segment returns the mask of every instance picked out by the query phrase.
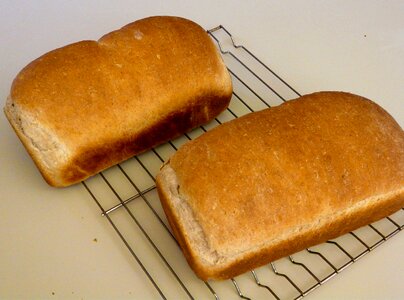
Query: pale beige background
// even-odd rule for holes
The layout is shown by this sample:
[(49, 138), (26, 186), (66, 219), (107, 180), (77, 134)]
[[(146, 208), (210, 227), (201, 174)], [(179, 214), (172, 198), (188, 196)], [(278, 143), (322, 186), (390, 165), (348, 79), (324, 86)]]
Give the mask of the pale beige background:
[[(0, 105), (4, 104), (13, 78), (28, 62), (49, 50), (82, 39), (96, 39), (103, 34), (139, 18), (157, 14), (178, 15), (193, 19), (208, 29), (222, 23), (234, 34), (238, 41), (246, 46), (278, 72), (301, 93), (323, 90), (344, 90), (372, 98), (389, 111), (404, 127), (404, 1), (219, 1), (103, 1), (4, 1), (0, 1)], [(0, 115), (0, 298), (11, 299), (96, 299), (149, 298), (155, 295), (125, 248), (108, 223), (100, 215), (97, 207), (80, 185), (64, 189), (50, 188), (45, 184), (3, 115)], [(398, 299), (403, 297), (404, 259), (404, 233), (400, 234), (310, 295), (307, 299)]]

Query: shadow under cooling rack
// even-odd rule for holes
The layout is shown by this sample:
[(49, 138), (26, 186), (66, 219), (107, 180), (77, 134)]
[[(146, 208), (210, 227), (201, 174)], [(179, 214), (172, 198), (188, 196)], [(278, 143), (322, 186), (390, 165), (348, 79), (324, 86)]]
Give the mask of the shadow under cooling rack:
[(158, 297), (165, 299), (227, 299), (232, 298), (255, 299), (297, 299), (302, 298), (402, 230), (404, 226), (404, 213), (403, 209), (389, 217), (328, 242), (310, 248), (229, 280), (220, 282), (199, 280), (188, 266), (171, 232), (159, 201), (155, 185), (155, 177), (161, 165), (184, 143), (223, 123), (248, 113), (279, 104), (300, 95), (296, 90), (243, 46), (236, 44), (231, 34), (221, 25), (207, 32), (217, 44), (232, 77), (234, 92), (229, 108), (208, 124), (201, 126), (178, 138), (111, 168), (83, 182), (85, 188), (98, 205), (102, 215), (112, 226), (134, 258), (134, 263), (149, 280)]

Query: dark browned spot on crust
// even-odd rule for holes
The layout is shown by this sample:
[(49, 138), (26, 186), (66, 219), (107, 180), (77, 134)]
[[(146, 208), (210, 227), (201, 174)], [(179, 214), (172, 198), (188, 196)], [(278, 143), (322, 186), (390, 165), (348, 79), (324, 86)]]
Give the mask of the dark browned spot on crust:
[(81, 156), (77, 158), (65, 172), (67, 174), (64, 181), (71, 182), (78, 182), (85, 179), (89, 176), (111, 166), (150, 149), (155, 146), (161, 144), (181, 135), (190, 130), (198, 126), (211, 120), (228, 106), (232, 94), (219, 97), (215, 96), (204, 96), (203, 99), (195, 99), (194, 103), (199, 103), (190, 106), (181, 111), (175, 112), (167, 116), (158, 123), (136, 136), (129, 136), (124, 140), (120, 140), (98, 147), (100, 148), (84, 150)]

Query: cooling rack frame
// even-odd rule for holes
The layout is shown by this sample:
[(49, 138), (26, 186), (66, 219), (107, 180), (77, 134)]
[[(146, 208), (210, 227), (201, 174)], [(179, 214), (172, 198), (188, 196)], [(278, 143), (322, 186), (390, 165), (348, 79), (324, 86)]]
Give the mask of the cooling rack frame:
[[(264, 294), (266, 298), (283, 299), (300, 299), (319, 287), (395, 235), (404, 228), (404, 208), (395, 214), (384, 219), (347, 234), (341, 238), (328, 241), (321, 245), (309, 248), (301, 252), (271, 263), (269, 265), (223, 282), (204, 282), (196, 278), (184, 260), (180, 261), (181, 266), (172, 263), (173, 257), (165, 252), (165, 247), (161, 245), (160, 236), (154, 234), (147, 224), (151, 216), (161, 232), (173, 245), (166, 251), (175, 253), (174, 256), (181, 255), (179, 247), (175, 240), (156, 197), (155, 175), (160, 165), (182, 144), (218, 125), (247, 113), (276, 105), (301, 95), (295, 89), (244, 46), (236, 43), (232, 35), (224, 26), (221, 25), (207, 31), (218, 47), (232, 77), (234, 89), (230, 107), (213, 121), (161, 146), (152, 149), (110, 169), (102, 172), (82, 183), (85, 189), (98, 206), (103, 217), (108, 221), (133, 257), (135, 263), (142, 271), (156, 291), (156, 295), (162, 299), (179, 298), (191, 299), (200, 298), (224, 299), (238, 297), (244, 299), (252, 299)], [(138, 233), (141, 238), (138, 243), (130, 242), (132, 233), (121, 229), (121, 221), (123, 217)], [(169, 274), (161, 279), (150, 268), (149, 256)], [(131, 205), (137, 202), (142, 203), (148, 218), (144, 223), (137, 209)], [(152, 252), (145, 256), (138, 248), (139, 243), (145, 244)], [(132, 167), (138, 168), (144, 177), (139, 181), (138, 172), (134, 175), (129, 171)], [(118, 182), (126, 182), (126, 188), (130, 193), (123, 191)], [(167, 276), (170, 280), (169, 285), (175, 285), (174, 289), (165, 287)], [(152, 156), (155, 162), (153, 166), (149, 165), (147, 156)], [(295, 279), (306, 277), (307, 284)], [(295, 275), (290, 270), (299, 274)]]

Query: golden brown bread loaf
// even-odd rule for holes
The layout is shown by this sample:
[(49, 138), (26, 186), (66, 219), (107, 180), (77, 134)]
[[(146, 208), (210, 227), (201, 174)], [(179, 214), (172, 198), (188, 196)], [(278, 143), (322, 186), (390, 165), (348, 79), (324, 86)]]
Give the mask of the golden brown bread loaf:
[(232, 277), (308, 247), (328, 240), (389, 215), (404, 206), (404, 132), (388, 113), (371, 101), (351, 94), (338, 92), (320, 92), (289, 101), (279, 106), (244, 116), (220, 126), (181, 147), (162, 168), (157, 178), (157, 187), (162, 204), (170, 224), (189, 263), (199, 277), (203, 279), (223, 279)]
[(99, 41), (81, 41), (47, 53), (26, 66), (14, 80), (5, 108), (5, 112), (10, 122), (47, 182), (54, 186), (66, 186), (80, 181), (106, 168), (179, 135), (213, 118), (226, 108), (230, 100), (232, 91), (231, 79), (217, 49), (206, 32), (198, 25), (186, 19), (174, 17), (152, 17), (137, 21), (104, 36)]

